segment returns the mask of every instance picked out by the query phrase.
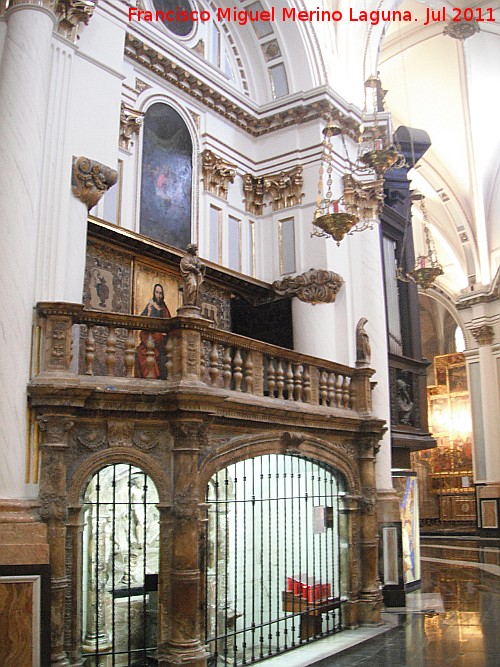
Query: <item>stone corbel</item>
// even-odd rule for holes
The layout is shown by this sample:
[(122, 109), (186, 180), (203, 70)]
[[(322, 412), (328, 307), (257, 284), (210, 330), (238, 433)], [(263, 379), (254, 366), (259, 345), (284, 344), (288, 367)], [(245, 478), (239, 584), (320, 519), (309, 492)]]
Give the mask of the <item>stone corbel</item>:
[(139, 130), (143, 123), (144, 113), (131, 108), (122, 103), (120, 114), (120, 133), (119, 144), (121, 149), (129, 150), (131, 139), (133, 134), (138, 134)]
[(72, 191), (75, 197), (88, 206), (88, 211), (95, 206), (107, 190), (117, 182), (117, 171), (98, 162), (89, 159), (85, 157), (73, 157), (72, 178)]
[(57, 0), (55, 11), (59, 18), (57, 32), (68, 40), (75, 41), (80, 24), (88, 25), (97, 4), (97, 0)]
[(347, 211), (363, 220), (371, 220), (379, 218), (384, 203), (383, 179), (379, 179), (374, 181), (358, 181), (350, 174), (346, 174), (342, 177), (343, 183), (343, 197)]
[(236, 166), (223, 160), (221, 157), (215, 155), (212, 151), (207, 149), (201, 153), (203, 178), (205, 190), (222, 198), (227, 200), (229, 184), (234, 182), (236, 171)]
[(322, 269), (310, 269), (310, 270), (297, 276), (288, 276), (280, 281), (275, 281), (272, 285), (273, 291), (279, 296), (295, 296), (306, 303), (310, 303), (314, 305), (320, 303), (333, 303), (338, 293), (344, 282), (343, 278), (334, 272)]

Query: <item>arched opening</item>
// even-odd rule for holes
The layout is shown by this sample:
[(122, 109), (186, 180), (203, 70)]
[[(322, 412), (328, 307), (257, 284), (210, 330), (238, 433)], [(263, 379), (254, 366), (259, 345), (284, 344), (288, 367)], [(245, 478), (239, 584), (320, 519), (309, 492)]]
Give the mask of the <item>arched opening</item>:
[(159, 546), (159, 516), (156, 505), (159, 501), (157, 490), (153, 482), (144, 471), (132, 465), (122, 463), (105, 466), (93, 476), (86, 490), (83, 503), (83, 548), (81, 589), (82, 611), (82, 656), (85, 667), (106, 664), (118, 666), (136, 667), (156, 664), (156, 634)]
[(342, 475), (331, 467), (297, 456), (270, 454), (235, 463), (216, 473), (208, 484), (206, 499), (209, 504), (205, 572), (205, 633), (210, 665), (237, 665), (256, 662), (342, 630), (341, 600), (345, 599), (348, 551), (347, 516), (344, 512), (345, 483)]
[(187, 126), (179, 114), (170, 106), (160, 103), (155, 103), (146, 111), (144, 122), (140, 216), (140, 232), (153, 239), (178, 248), (185, 248), (191, 241), (192, 184), (192, 140)]

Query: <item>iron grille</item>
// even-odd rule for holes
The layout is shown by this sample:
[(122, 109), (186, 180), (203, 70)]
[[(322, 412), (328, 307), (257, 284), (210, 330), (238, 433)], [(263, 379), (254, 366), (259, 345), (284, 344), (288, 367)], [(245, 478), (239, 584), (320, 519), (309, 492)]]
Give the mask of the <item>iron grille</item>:
[(209, 665), (242, 665), (256, 662), (336, 632), (342, 628), (342, 573), (349, 569), (341, 564), (347, 559), (346, 516), (342, 511), (342, 498), (345, 494), (342, 474), (316, 462), (293, 456), (272, 454), (250, 459), (234, 464), (215, 474), (208, 486), (206, 499), (209, 504), (207, 543), (205, 566), (205, 639), (210, 656)]
[(107, 665), (114, 667), (143, 667), (157, 664), (156, 653), (156, 631), (159, 537), (158, 495), (152, 480), (140, 469), (128, 464), (115, 464), (102, 469), (92, 479), (86, 491), (83, 508), (84, 514), (82, 597), (82, 617), (83, 638), (81, 647), (84, 667)]

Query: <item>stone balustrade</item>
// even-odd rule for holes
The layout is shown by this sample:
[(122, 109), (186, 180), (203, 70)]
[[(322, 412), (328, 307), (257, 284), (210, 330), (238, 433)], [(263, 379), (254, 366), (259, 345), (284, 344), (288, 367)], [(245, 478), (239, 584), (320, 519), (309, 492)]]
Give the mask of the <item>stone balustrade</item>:
[[(82, 376), (101, 378), (129, 378), (131, 382), (145, 380), (172, 383), (196, 383), (210, 388), (214, 391), (237, 392), (277, 400), (367, 414), (371, 412), (370, 378), (374, 371), (366, 368), (353, 368), (313, 357), (215, 328), (212, 322), (201, 318), (182, 316), (164, 319), (88, 310), (77, 304), (55, 303), (40, 303), (37, 307), (39, 333), (36, 376), (40, 378)], [(165, 367), (161, 375), (167, 380), (156, 380), (155, 365), (159, 362), (155, 350), (158, 340), (156, 333), (163, 336), (164, 353), (161, 357)], [(141, 340), (143, 349), (142, 377), (138, 378), (137, 353)]]

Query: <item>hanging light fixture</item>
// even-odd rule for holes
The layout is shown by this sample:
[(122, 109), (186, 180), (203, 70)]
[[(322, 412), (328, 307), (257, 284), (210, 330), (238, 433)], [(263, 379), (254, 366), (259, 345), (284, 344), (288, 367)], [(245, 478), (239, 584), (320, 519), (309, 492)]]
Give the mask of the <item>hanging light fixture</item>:
[[(397, 278), (406, 282), (412, 281), (420, 288), (425, 290), (433, 286), (436, 278), (444, 274), (442, 266), (438, 260), (433, 238), (429, 227), (424, 197), (419, 193), (415, 193), (412, 197), (413, 201), (420, 201), (419, 205), (422, 213), (424, 237), (427, 251), (426, 255), (418, 255), (413, 269), (405, 274), (400, 266), (397, 271)], [(403, 240), (402, 255), (404, 251), (407, 230), (405, 225), (405, 235)]]
[(322, 132), (324, 137), (322, 144), (322, 155), (319, 173), (318, 192), (313, 221), (314, 229), (310, 236), (325, 237), (332, 236), (339, 246), (345, 235), (351, 232), (352, 228), (359, 222), (359, 218), (352, 212), (347, 209), (342, 197), (334, 199), (332, 190), (333, 178), (333, 164), (334, 154), (332, 142), (332, 138), (342, 134), (342, 128), (330, 119)]

